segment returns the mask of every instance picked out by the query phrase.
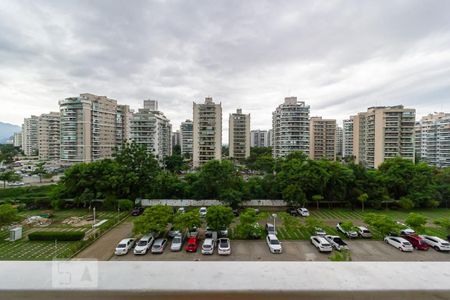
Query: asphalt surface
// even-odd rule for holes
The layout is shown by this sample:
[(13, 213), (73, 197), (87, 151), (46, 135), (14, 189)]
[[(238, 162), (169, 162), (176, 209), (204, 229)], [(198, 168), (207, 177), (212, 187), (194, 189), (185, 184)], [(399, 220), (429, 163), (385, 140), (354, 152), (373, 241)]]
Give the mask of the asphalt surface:
[[(170, 252), (170, 242), (163, 254), (149, 254), (139, 256), (135, 255), (131, 252), (124, 256), (111, 256), (110, 261), (192, 261), (196, 260), (205, 261), (328, 261), (329, 254), (319, 253), (315, 247), (311, 245), (309, 241), (282, 241), (283, 249), (283, 254), (271, 254), (264, 240), (251, 241), (241, 240), (231, 240), (232, 254), (229, 256), (219, 256), (216, 249), (214, 255), (201, 255), (200, 247), (196, 253), (188, 253), (184, 251), (176, 252)], [(348, 240), (352, 261), (450, 261), (450, 253), (442, 252), (438, 252), (432, 249), (425, 251), (421, 251), (415, 250), (411, 253), (404, 253), (387, 244), (382, 241), (366, 240)], [(111, 245), (110, 249), (111, 253), (114, 249), (115, 245)]]

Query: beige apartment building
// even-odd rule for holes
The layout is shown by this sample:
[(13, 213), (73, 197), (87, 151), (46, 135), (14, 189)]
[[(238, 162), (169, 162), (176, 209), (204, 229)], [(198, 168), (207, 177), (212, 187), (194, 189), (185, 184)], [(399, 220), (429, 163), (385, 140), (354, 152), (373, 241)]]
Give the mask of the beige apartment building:
[(130, 139), (130, 124), (132, 115), (132, 111), (131, 111), (129, 106), (127, 105), (117, 105), (116, 120), (116, 145), (120, 148), (122, 144), (129, 141)]
[(250, 156), (250, 114), (243, 114), (241, 109), (237, 109), (236, 113), (229, 114), (229, 157), (241, 162)]
[(301, 151), (308, 155), (309, 155), (309, 120), (310, 106), (305, 104), (305, 102), (297, 100), (297, 97), (286, 97), (283, 104), (279, 105), (272, 114), (272, 134), (269, 139), (272, 143), (272, 151), (273, 157), (283, 157), (294, 151)]
[(415, 109), (404, 108), (401, 104), (400, 106), (380, 107), (371, 107), (365, 112), (358, 113), (353, 119), (353, 152), (356, 162), (359, 162), (369, 168), (378, 168), (386, 159), (398, 156), (414, 161), (415, 157), (414, 140)]
[(205, 102), (201, 104), (193, 103), (193, 167), (198, 167), (210, 160), (217, 159), (215, 160), (220, 160), (222, 155), (222, 110), (221, 103), (218, 104), (214, 103), (212, 97), (206, 97)]
[(342, 157), (352, 157), (353, 155), (353, 134), (354, 136), (353, 129), (353, 122), (354, 116), (350, 116), (350, 118), (345, 120), (343, 120), (343, 140)]
[(332, 119), (322, 119), (322, 117), (310, 117), (310, 138), (309, 142), (310, 146), (309, 155), (311, 159), (316, 160), (322, 159), (335, 160), (336, 158), (336, 120)]
[(76, 97), (71, 97), (59, 101), (61, 120), (60, 126), (61, 134), (61, 151), (60, 155), (61, 163), (69, 164), (81, 162), (89, 162), (106, 158), (111, 158), (117, 145), (116, 134), (116, 127), (117, 101), (104, 96), (99, 96), (86, 93)]
[(38, 125), (39, 117), (32, 115), (31, 117), (25, 118), (22, 127), (22, 149), (26, 156), (34, 156), (38, 155), (39, 144), (38, 143)]
[(49, 113), (40, 115), (38, 121), (38, 149), (39, 159), (45, 161), (59, 161), (60, 157), (60, 112), (51, 112)]
[(180, 140), (181, 152), (183, 156), (190, 158), (192, 158), (193, 152), (193, 122), (190, 120), (186, 120), (180, 124)]

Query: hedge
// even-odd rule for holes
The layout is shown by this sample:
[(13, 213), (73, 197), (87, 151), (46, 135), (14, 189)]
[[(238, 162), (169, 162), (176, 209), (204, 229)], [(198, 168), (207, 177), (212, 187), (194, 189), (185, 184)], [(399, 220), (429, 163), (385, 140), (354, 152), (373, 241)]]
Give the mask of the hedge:
[(61, 241), (78, 241), (83, 239), (85, 235), (85, 233), (80, 231), (72, 231), (68, 232), (56, 231), (37, 231), (29, 234), (28, 237), (30, 241), (56, 241), (54, 240)]

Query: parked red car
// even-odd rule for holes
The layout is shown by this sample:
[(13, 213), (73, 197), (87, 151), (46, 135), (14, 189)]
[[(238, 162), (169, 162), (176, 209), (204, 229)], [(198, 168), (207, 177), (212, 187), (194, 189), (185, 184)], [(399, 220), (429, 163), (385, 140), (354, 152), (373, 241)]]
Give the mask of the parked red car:
[(415, 249), (427, 251), (430, 247), (420, 236), (413, 234), (415, 235), (402, 235), (402, 237), (411, 243)]
[(186, 247), (185, 248), (186, 252), (196, 252), (198, 248), (198, 239), (195, 237), (191, 237), (189, 238), (188, 238)]

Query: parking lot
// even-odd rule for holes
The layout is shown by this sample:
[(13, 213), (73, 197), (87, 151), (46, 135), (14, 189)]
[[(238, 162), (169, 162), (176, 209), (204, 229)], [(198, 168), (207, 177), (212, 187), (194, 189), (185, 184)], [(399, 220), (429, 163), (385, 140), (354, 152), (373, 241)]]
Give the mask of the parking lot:
[[(329, 254), (319, 253), (316, 248), (311, 245), (309, 241), (283, 241), (283, 254), (271, 254), (264, 240), (249, 241), (245, 240), (231, 240), (232, 252), (231, 256), (219, 256), (216, 249), (215, 254), (210, 256), (202, 255), (199, 248), (197, 253), (188, 253), (184, 251), (176, 252), (170, 252), (170, 245), (167, 246), (163, 254), (153, 254), (149, 253), (145, 255), (139, 256), (134, 255), (131, 250), (126, 256), (112, 256), (110, 260), (115, 261), (188, 261), (196, 260), (207, 261), (328, 261)], [(415, 250), (411, 253), (404, 253), (388, 245), (381, 241), (367, 240), (359, 240), (348, 241), (351, 254), (352, 261), (450, 261), (450, 253), (438, 252), (432, 249), (425, 251), (421, 251)], [(110, 251), (114, 251), (114, 245)]]

